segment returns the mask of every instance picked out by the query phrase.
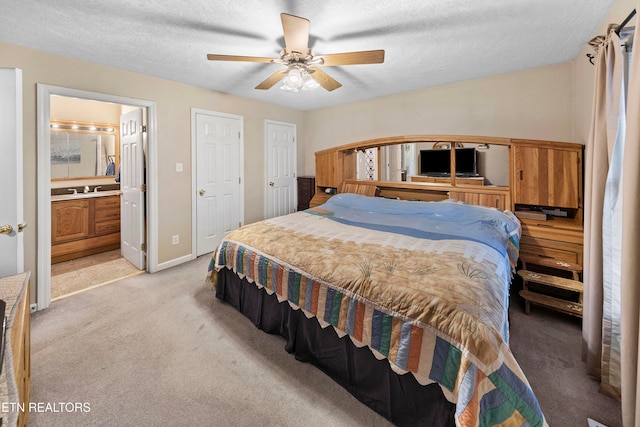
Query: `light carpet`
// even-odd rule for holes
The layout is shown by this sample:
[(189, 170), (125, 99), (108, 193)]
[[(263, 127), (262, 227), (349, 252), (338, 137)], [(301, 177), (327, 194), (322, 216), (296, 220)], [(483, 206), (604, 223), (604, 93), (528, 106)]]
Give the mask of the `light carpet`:
[[(29, 414), (29, 426), (244, 426), (248, 425), (307, 426), (385, 426), (389, 423), (353, 397), (314, 366), (296, 361), (293, 356), (285, 352), (283, 339), (260, 331), (234, 309), (216, 299), (205, 280), (209, 256), (203, 256), (195, 260), (154, 274), (140, 274), (54, 302), (48, 309), (34, 314), (32, 320), (32, 376), (31, 401), (45, 409), (47, 403), (80, 403), (85, 405), (51, 407), (50, 411), (35, 411)], [(580, 320), (533, 308), (530, 316), (524, 315), (519, 301), (514, 301), (511, 313), (511, 342), (513, 351), (528, 377), (551, 426), (586, 426), (588, 416), (610, 427), (621, 427), (619, 403), (597, 393), (598, 383), (587, 376), (580, 358)], [(84, 408), (66, 412), (71, 407)]]

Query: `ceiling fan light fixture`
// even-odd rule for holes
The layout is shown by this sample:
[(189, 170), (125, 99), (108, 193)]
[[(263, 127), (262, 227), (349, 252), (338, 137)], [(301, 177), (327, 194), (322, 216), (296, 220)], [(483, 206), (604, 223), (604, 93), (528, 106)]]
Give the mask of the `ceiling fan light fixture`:
[(308, 19), (281, 12), (281, 17), (285, 46), (280, 52), (279, 58), (257, 57), (253, 56), (218, 54), (207, 54), (207, 59), (213, 61), (234, 61), (268, 63), (280, 64), (287, 67), (275, 72), (257, 85), (254, 89), (267, 90), (282, 81), (281, 89), (296, 92), (300, 90), (310, 90), (321, 87), (328, 91), (332, 91), (341, 87), (342, 85), (326, 73), (317, 67), (322, 66), (337, 66), (359, 64), (376, 64), (384, 62), (384, 50), (378, 50), (347, 52), (318, 56), (314, 56), (313, 52), (309, 47), (309, 27), (310, 23)]
[(318, 88), (320, 85), (309, 73), (305, 71), (302, 76), (303, 86), (302, 84), (302, 89), (305, 90), (312, 90)]
[(284, 79), (282, 88), (285, 90), (296, 91), (302, 87), (303, 83), (302, 75), (301, 70), (297, 67), (293, 66), (290, 67), (286, 77)]
[(290, 65), (287, 75), (283, 80), (281, 88), (282, 90), (296, 92), (300, 90), (313, 90), (320, 86), (318, 82), (310, 76), (310, 74), (306, 67), (295, 65)]

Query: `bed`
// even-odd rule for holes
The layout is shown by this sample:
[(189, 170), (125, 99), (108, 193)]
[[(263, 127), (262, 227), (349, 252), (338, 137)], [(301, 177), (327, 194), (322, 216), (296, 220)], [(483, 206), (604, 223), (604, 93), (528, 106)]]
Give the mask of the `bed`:
[(520, 425), (543, 426), (547, 424), (530, 385), (509, 349), (508, 318), (509, 288), (518, 255), (520, 224), (512, 213), (450, 201), (430, 202), (404, 201), (340, 193), (318, 207), (247, 225), (229, 233), (214, 252), (208, 273), (215, 286), (217, 297), (232, 305), (265, 331), (282, 335), (286, 340), (285, 349), (298, 359), (315, 364), (364, 403), (397, 425), (463, 426)]

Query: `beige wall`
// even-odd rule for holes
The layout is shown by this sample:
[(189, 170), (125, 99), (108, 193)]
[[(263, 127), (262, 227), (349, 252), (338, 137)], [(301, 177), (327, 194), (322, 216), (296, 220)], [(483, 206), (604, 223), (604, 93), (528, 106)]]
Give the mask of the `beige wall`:
[(304, 139), (306, 144), (305, 173), (313, 174), (315, 170), (314, 152), (325, 148), (377, 137), (417, 134), (458, 134), (543, 139), (573, 142), (572, 63), (562, 63), (550, 66), (435, 87), (307, 112), (305, 119)]
[[(24, 168), (24, 199), (25, 219), (29, 226), (25, 235), (25, 269), (32, 271), (32, 277), (36, 279), (37, 186), (36, 103), (36, 85), (39, 83), (150, 101), (157, 103), (158, 179), (158, 260), (160, 264), (189, 255), (191, 251), (191, 108), (199, 108), (244, 116), (245, 171), (245, 222), (249, 223), (263, 218), (264, 158), (264, 119), (272, 119), (296, 124), (300, 136), (303, 131), (303, 113), (298, 111), (174, 82), (11, 45), (0, 43), (0, 67), (19, 68), (23, 70)], [(177, 234), (181, 236), (180, 245), (171, 245), (171, 236)], [(175, 162), (184, 163), (184, 173), (175, 172)], [(298, 153), (304, 158), (304, 145), (299, 142)]]
[(52, 96), (50, 100), (50, 115), (51, 120), (66, 121), (74, 121), (88, 123), (94, 123), (111, 124), (115, 126), (119, 126), (119, 118), (122, 113), (122, 109), (121, 105), (117, 104), (102, 102), (59, 96)]

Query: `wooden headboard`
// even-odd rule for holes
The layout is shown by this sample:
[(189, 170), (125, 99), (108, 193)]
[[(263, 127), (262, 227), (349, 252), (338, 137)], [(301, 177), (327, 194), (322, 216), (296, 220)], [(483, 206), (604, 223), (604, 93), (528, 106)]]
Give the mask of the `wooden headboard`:
[(421, 184), (403, 183), (379, 181), (345, 180), (340, 187), (338, 193), (352, 193), (370, 196), (407, 200), (432, 201), (446, 200), (450, 197), (448, 189), (441, 190), (435, 189), (430, 190), (425, 188), (425, 186)]
[(354, 182), (344, 181), (341, 186), (338, 192), (341, 193), (352, 193), (369, 196), (379, 196), (379, 189), (375, 182), (369, 183), (360, 181)]

